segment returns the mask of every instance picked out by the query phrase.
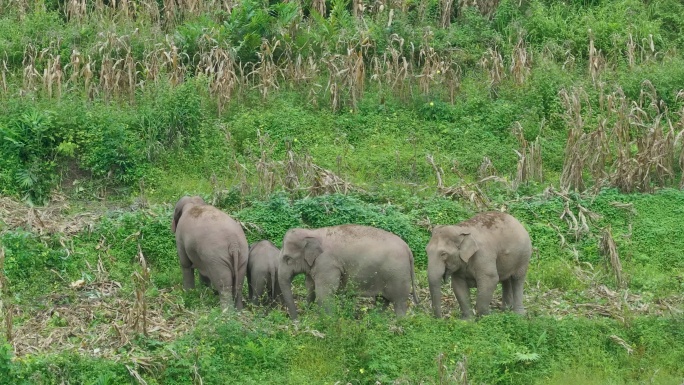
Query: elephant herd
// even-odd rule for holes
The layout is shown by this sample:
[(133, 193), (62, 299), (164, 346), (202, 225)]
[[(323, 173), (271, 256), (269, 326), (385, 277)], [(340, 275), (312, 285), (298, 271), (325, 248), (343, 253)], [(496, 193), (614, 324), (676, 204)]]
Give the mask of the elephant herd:
[[(331, 298), (339, 288), (352, 284), (359, 295), (379, 299), (385, 309), (391, 303), (397, 316), (406, 315), (409, 298), (418, 305), (413, 254), (406, 242), (396, 235), (378, 228), (352, 224), (314, 229), (294, 228), (287, 231), (280, 250), (266, 239), (249, 246), (240, 224), (221, 210), (204, 202), (200, 196), (185, 196), (176, 203), (171, 226), (175, 236), (184, 289), (195, 288), (194, 269), (198, 270), (201, 281), (218, 291), (222, 309), (233, 305), (238, 311), (243, 308), (242, 287), (247, 277), (249, 300), (255, 303), (280, 301), (286, 306), (291, 319), (297, 319), (297, 311), (292, 292), (292, 279), (304, 272), (308, 303), (315, 302), (326, 311), (330, 310)], [(456, 225), (436, 226), (426, 248), (428, 259), (427, 273), (434, 316), (441, 317), (441, 284), (449, 278), (464, 319), (471, 318), (470, 288), (477, 287), (476, 310), (477, 315), (488, 315), (492, 297), (498, 283), (502, 284), (503, 307), (524, 315), (523, 287), (532, 251), (531, 241), (528, 233), (520, 222), (510, 215), (502, 212), (485, 212)]]

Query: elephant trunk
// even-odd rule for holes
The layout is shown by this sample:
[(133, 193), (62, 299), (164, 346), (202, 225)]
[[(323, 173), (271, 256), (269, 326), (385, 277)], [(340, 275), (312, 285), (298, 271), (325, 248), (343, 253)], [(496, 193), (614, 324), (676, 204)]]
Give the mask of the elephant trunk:
[(428, 266), (428, 278), (430, 291), (433, 310), (434, 316), (440, 319), (442, 315), (441, 308), (441, 288), (443, 277), (445, 270), (444, 264), (440, 264), (436, 267), (434, 263)]
[(297, 311), (292, 292), (292, 279), (294, 275), (281, 266), (278, 270), (278, 282), (282, 296), (283, 301), (288, 309), (289, 316), (293, 320), (297, 320)]

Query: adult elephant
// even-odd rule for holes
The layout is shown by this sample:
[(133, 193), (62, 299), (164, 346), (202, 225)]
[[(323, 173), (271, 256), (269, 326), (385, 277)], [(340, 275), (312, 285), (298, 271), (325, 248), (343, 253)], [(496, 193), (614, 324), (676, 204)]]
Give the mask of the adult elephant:
[(517, 313), (524, 314), (523, 300), (523, 287), (532, 251), (532, 244), (528, 233), (520, 222), (511, 215), (500, 212), (485, 212), (458, 224), (447, 226), (437, 226), (433, 229), (431, 238), (426, 248), (428, 259), (428, 277), (434, 316), (441, 317), (441, 283), (450, 277), (453, 290), (461, 310), (461, 318), (467, 319), (472, 317), (469, 287), (477, 287), (476, 311), (479, 316), (488, 314), (493, 293), (498, 283), (502, 283), (504, 308), (510, 308)]
[(178, 256), (183, 277), (183, 289), (193, 289), (195, 285), (194, 269), (199, 270), (200, 278), (204, 281), (209, 281), (218, 292), (222, 308), (226, 309), (232, 301), (237, 310), (241, 310), (243, 306), (242, 299), (242, 289), (246, 273), (248, 254), (248, 244), (241, 225), (227, 214), (213, 206), (206, 204), (200, 196), (185, 196), (178, 201), (175, 207), (171, 230), (175, 233)]
[(297, 311), (292, 294), (291, 285), (294, 276), (301, 273), (306, 273), (310, 302), (314, 297), (320, 306), (329, 311), (329, 298), (339, 288), (345, 286), (347, 282), (353, 282), (361, 296), (372, 297), (381, 296), (385, 305), (392, 303), (397, 316), (404, 316), (408, 306), (407, 301), (412, 290), (414, 303), (417, 303), (413, 259), (413, 255), (407, 244), (399, 237), (382, 229), (359, 225), (343, 225), (316, 229), (295, 228), (288, 231), (284, 237), (279, 261), (278, 276), (280, 288), (291, 319), (297, 319)]
[(280, 289), (277, 282), (277, 274), (280, 250), (268, 240), (262, 240), (251, 245), (249, 249), (249, 255), (247, 267), (247, 279), (249, 298), (254, 304), (263, 303), (267, 299), (273, 304), (280, 296)]

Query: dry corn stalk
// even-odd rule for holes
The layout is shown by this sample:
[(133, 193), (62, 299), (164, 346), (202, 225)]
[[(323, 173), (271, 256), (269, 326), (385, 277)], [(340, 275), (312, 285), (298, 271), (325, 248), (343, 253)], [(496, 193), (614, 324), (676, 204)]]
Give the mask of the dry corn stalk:
[(426, 160), (432, 167), (435, 173), (437, 181), (437, 189), (440, 194), (453, 199), (459, 199), (470, 203), (480, 210), (491, 207), (491, 201), (484, 192), (480, 189), (479, 185), (492, 180), (504, 181), (499, 178), (494, 176), (486, 177), (477, 182), (467, 184), (458, 186), (444, 187), (443, 176), (444, 172), (442, 168), (437, 166), (432, 155), (427, 155)]
[(523, 183), (533, 180), (543, 182), (543, 173), (541, 149), (540, 135), (537, 136), (534, 142), (530, 143), (525, 139), (522, 127), (516, 120), (512, 129), (514, 135), (518, 140), (520, 147), (520, 151), (515, 150), (519, 160), (518, 160), (516, 176), (514, 180), (514, 188)]
[(582, 172), (583, 174), (585, 159), (585, 147), (586, 137), (584, 133), (584, 119), (582, 115), (582, 100), (586, 100), (589, 98), (581, 88), (575, 89), (570, 93), (565, 90), (560, 91), (560, 95), (566, 111), (564, 116), (569, 129), (568, 134), (568, 138), (565, 149), (563, 168), (560, 177), (560, 186), (563, 191), (573, 190), (578, 191), (584, 190), (585, 186)]
[(166, 40), (168, 50), (163, 51), (162, 69), (163, 67), (169, 76), (170, 83), (175, 86), (179, 84), (183, 81), (185, 72), (185, 67), (182, 61), (184, 55), (185, 59), (189, 59), (186, 53), (179, 53), (179, 50), (171, 36), (167, 35)]
[(40, 75), (36, 68), (36, 61), (38, 56), (38, 52), (36, 47), (32, 44), (28, 44), (24, 51), (24, 57), (22, 62), (23, 70), (23, 83), (22, 92), (25, 93), (33, 92), (36, 90), (38, 79)]
[(159, 23), (161, 17), (161, 13), (160, 11), (158, 2), (155, 0), (138, 0), (141, 8), (140, 14), (145, 15), (151, 23), (155, 24)]
[(605, 58), (600, 50), (596, 50), (594, 43), (594, 37), (590, 28), (588, 32), (589, 36), (589, 46), (588, 50), (589, 56), (589, 71), (591, 75), (592, 81), (595, 86), (599, 79), (600, 74), (605, 70), (606, 62)]
[(629, 35), (628, 39), (626, 43), (626, 51), (625, 51), (628, 61), (628, 67), (633, 68), (635, 64), (636, 52), (636, 43), (635, 43), (631, 32)]
[(479, 62), (480, 67), (484, 69), (488, 75), (489, 79), (489, 87), (492, 88), (497, 86), (502, 80), (504, 76), (504, 67), (503, 60), (501, 55), (498, 51), (496, 47), (492, 48), (490, 47), (483, 55)]
[(478, 168), (478, 178), (483, 179), (491, 176), (496, 175), (497, 171), (492, 162), (490, 158), (486, 156), (484, 156), (480, 165)]
[(275, 150), (275, 146), (271, 143), (269, 135), (266, 133), (263, 134), (257, 129), (257, 135), (259, 146), (259, 158), (255, 163), (257, 174), (259, 191), (262, 196), (268, 196), (275, 190), (276, 186), (282, 185), (278, 171), (278, 163), (272, 160), (272, 155)]
[(262, 40), (261, 50), (257, 55), (259, 56), (259, 60), (254, 71), (249, 75), (259, 79), (256, 88), (258, 88), (265, 101), (270, 91), (279, 89), (278, 79), (280, 74), (280, 70), (274, 61), (273, 55), (275, 50), (279, 47), (281, 41), (274, 38), (272, 43), (265, 39)]
[(510, 73), (514, 80), (518, 85), (522, 85), (529, 76), (531, 71), (532, 61), (532, 51), (528, 51), (522, 36), (520, 36), (513, 50), (511, 62)]
[(86, 0), (67, 0), (65, 7), (66, 20), (70, 22), (74, 21), (79, 22), (85, 18), (86, 14)]
[(418, 80), (421, 91), (424, 95), (429, 95), (431, 85), (441, 79), (440, 75), (444, 72), (445, 63), (436, 51), (430, 44), (430, 40), (434, 37), (432, 31), (426, 31), (423, 36), (423, 40), (418, 53), (418, 64), (421, 68), (420, 74), (415, 76)]
[(163, 0), (163, 14), (164, 28), (169, 29), (175, 26), (178, 17), (178, 10), (179, 8), (176, 2), (178, 0)]
[[(582, 235), (591, 233), (590, 232), (589, 222), (594, 222), (600, 219), (600, 215), (586, 208), (576, 201), (576, 199), (571, 198), (567, 193), (556, 191), (553, 187), (549, 187), (544, 192), (545, 196), (549, 197), (554, 195), (560, 197), (564, 202), (564, 206), (563, 211), (560, 215), (559, 219), (564, 219), (568, 226), (568, 232), (572, 233), (577, 241)], [(577, 214), (573, 212), (571, 205), (576, 206)]]
[(325, 0), (313, 0), (312, 6), (315, 11), (319, 13), (322, 17), (326, 17), (326, 4)]
[(392, 34), (389, 39), (389, 43), (382, 57), (380, 68), (374, 70), (376, 79), (388, 85), (395, 95), (397, 95), (404, 99), (408, 98), (411, 88), (411, 77), (409, 77), (413, 70), (412, 63), (403, 54), (405, 40), (396, 34)]
[(6, 342), (12, 342), (13, 336), (13, 306), (12, 306), (8, 280), (4, 273), (5, 251), (4, 247), (0, 246), (0, 315), (4, 320)]
[(459, 0), (458, 6), (458, 10), (459, 14), (463, 14), (465, 8), (469, 7), (473, 7), (479, 11), (482, 15), (488, 18), (492, 17), (498, 6), (500, 0)]
[(209, 94), (216, 99), (219, 115), (222, 114), (225, 107), (232, 99), (240, 84), (236, 68), (241, 67), (235, 61), (234, 56), (234, 52), (228, 48), (216, 46), (209, 51), (201, 53), (199, 62), (196, 70), (209, 78)]
[(132, 310), (132, 315), (133, 323), (132, 328), (137, 331), (142, 333), (146, 336), (148, 335), (147, 322), (147, 309), (146, 292), (150, 282), (150, 270), (147, 266), (146, 260), (141, 250), (140, 244), (138, 247), (138, 261), (142, 270), (133, 272), (133, 279), (135, 287), (135, 301)]
[(453, 8), (454, 0), (440, 0), (440, 9), (441, 11), (440, 24), (442, 28), (448, 28), (451, 23), (451, 19), (453, 12)]
[(49, 99), (53, 97), (53, 88), (55, 92), (54, 96), (58, 99), (61, 99), (62, 89), (62, 77), (63, 73), (60, 61), (60, 55), (53, 56), (51, 53), (47, 61), (47, 65), (44, 69), (43, 76), (43, 80), (44, 88)]
[(325, 55), (322, 59), (328, 68), (329, 79), (325, 90), (330, 96), (331, 107), (333, 111), (337, 111), (346, 105), (343, 90), (348, 90), (348, 102), (354, 109), (362, 96), (365, 74), (365, 67), (361, 53), (351, 46), (347, 49), (347, 55), (331, 54)]
[(7, 95), (8, 91), (7, 75), (8, 71), (7, 60), (7, 56), (6, 58), (2, 60), (0, 67), (0, 72), (1, 76), (0, 78), (2, 90), (4, 95)]
[(610, 225), (607, 227), (602, 229), (601, 239), (599, 245), (599, 249), (603, 255), (607, 257), (612, 270), (613, 270), (618, 288), (622, 288), (625, 284), (622, 273), (622, 268), (620, 258), (617, 250), (617, 246), (613, 238)]

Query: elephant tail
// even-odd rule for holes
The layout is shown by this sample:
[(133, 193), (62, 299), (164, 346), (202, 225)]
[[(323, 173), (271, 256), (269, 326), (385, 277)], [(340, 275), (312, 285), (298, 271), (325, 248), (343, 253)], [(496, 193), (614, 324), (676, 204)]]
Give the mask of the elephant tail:
[(414, 261), (413, 255), (410, 249), (409, 248), (410, 258), (410, 269), (412, 285), (412, 292), (414, 304), (417, 305), (419, 304), (419, 300), (417, 295), (416, 284), (415, 274)]
[(274, 300), (276, 299), (276, 286), (277, 274), (275, 270), (276, 269), (270, 269), (269, 274), (270, 274), (271, 282), (271, 288), (270, 292), (271, 296), (271, 299)]
[[(238, 287), (238, 277), (240, 276), (239, 271), (240, 267), (240, 263), (241, 247), (232, 245), (229, 248), (229, 254), (232, 259), (232, 266), (233, 264), (232, 274), (233, 284), (235, 292), (234, 293), (236, 299), (242, 297), (238, 295), (241, 291), (243, 287)], [(248, 287), (249, 285), (249, 277), (248, 279)]]

